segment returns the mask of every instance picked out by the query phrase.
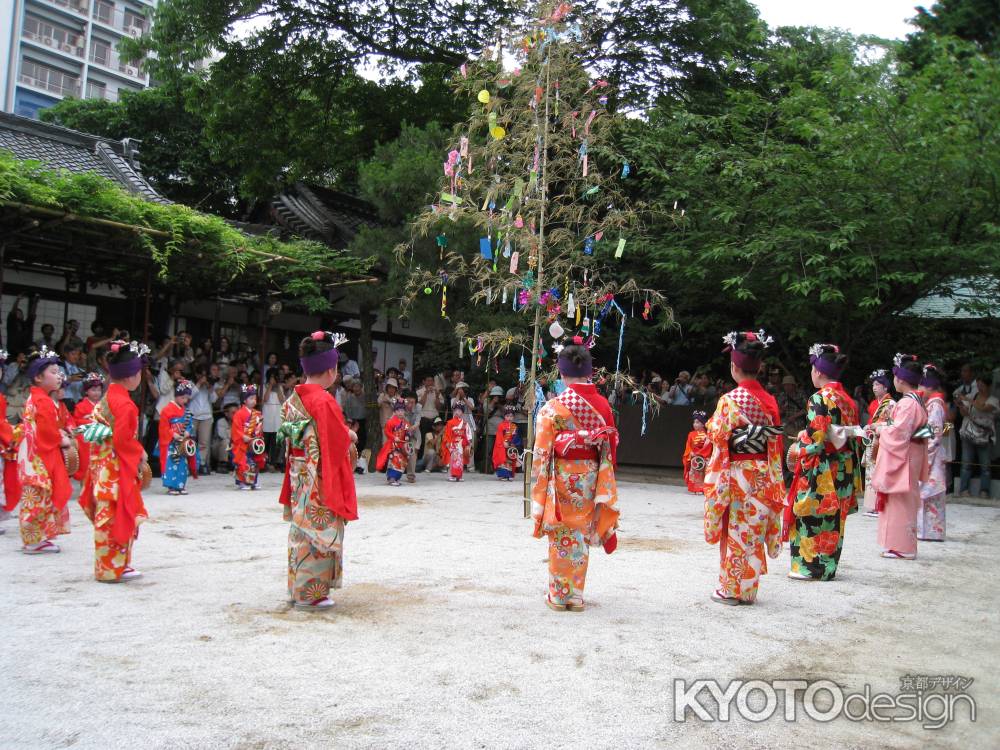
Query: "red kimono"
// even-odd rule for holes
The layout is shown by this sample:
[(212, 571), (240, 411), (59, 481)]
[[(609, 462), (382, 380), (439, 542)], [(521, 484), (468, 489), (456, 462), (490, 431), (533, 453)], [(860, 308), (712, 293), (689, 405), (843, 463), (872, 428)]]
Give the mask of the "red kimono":
[(704, 478), (706, 466), (712, 452), (712, 444), (708, 437), (707, 430), (692, 430), (688, 436), (682, 459), (684, 470), (684, 477), (688, 490), (693, 493), (704, 493)]
[(14, 430), (7, 419), (7, 402), (4, 395), (0, 394), (0, 444), (0, 456), (3, 462), (3, 476), (4, 498), (3, 508), (9, 511), (18, 504), (20, 497), (20, 486), (17, 475), (16, 453), (17, 447), (15, 443)]
[[(76, 438), (79, 457), (79, 470), (72, 477), (82, 483), (85, 479), (88, 471), (90, 454), (90, 444), (85, 441), (81, 435), (77, 435)], [(88, 398), (85, 398), (77, 403), (74, 409), (73, 415), (76, 426), (81, 426), (90, 422), (92, 413), (96, 404)]]
[(18, 447), (17, 464), (19, 490), (8, 501), (8, 506), (20, 501), (19, 519), (22, 539), (25, 546), (37, 545), (58, 535), (69, 533), (70, 518), (67, 503), (72, 491), (61, 446), (63, 434), (60, 430), (60, 412), (49, 393), (33, 385), (23, 411), (21, 440)]
[(446, 423), (442, 441), (442, 463), (447, 464), (450, 470), (450, 477), (454, 479), (461, 479), (463, 475), (466, 456), (470, 442), (468, 436), (464, 419), (454, 417)]
[(79, 500), (81, 508), (94, 525), (95, 551), (95, 577), (99, 580), (118, 580), (129, 567), (133, 542), (137, 534), (138, 526), (147, 516), (141, 495), (140, 467), (145, 457), (144, 449), (138, 439), (138, 409), (125, 388), (117, 383), (111, 383), (103, 400), (93, 408), (92, 420), (110, 427), (112, 431), (111, 438), (94, 445), (91, 451), (90, 466)]
[(508, 450), (513, 447), (517, 430), (516, 424), (505, 419), (498, 425), (492, 452), (492, 463), (494, 471), (502, 478), (512, 478), (521, 461), (509, 457)]
[(238, 484), (243, 485), (256, 486), (259, 471), (264, 468), (266, 461), (266, 454), (252, 454), (249, 443), (255, 438), (263, 438), (262, 416), (259, 411), (251, 409), (243, 404), (234, 414), (231, 427), (231, 448), (235, 470), (235, 479)]
[(389, 481), (397, 480), (405, 473), (409, 456), (409, 423), (403, 416), (394, 416), (387, 421), (384, 430), (384, 441), (377, 458), (376, 467), (377, 471), (386, 471)]

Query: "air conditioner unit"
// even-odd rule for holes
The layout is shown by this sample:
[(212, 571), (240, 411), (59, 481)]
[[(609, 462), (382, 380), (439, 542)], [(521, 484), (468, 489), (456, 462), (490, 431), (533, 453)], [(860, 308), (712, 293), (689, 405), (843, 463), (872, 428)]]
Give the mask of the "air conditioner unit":
[(53, 45), (53, 41), (51, 37), (45, 37), (43, 40), (44, 44), (48, 46), (52, 46)]
[(133, 76), (137, 76), (138, 75), (138, 71), (134, 68), (130, 67), (126, 67), (126, 71), (127, 75)]
[(134, 38), (138, 38), (142, 35), (143, 31), (140, 27), (131, 26), (127, 28), (127, 33)]

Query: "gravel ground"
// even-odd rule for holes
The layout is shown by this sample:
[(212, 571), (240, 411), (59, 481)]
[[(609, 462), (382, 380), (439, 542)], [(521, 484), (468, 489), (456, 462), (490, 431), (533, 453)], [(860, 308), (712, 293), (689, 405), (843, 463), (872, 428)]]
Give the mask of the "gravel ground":
[[(948, 543), (922, 545), (917, 562), (889, 561), (877, 557), (874, 519), (851, 517), (841, 569), (835, 583), (801, 583), (786, 579), (787, 551), (763, 580), (755, 607), (722, 607), (707, 598), (715, 583), (717, 554), (701, 536), (701, 502), (674, 485), (622, 482), (622, 545), (613, 556), (594, 551), (588, 583), (588, 610), (583, 614), (553, 613), (543, 605), (546, 549), (521, 517), (520, 486), (473, 474), (460, 486), (423, 474), (416, 485), (389, 489), (379, 475), (360, 478), (361, 520), (348, 526), (344, 582), (334, 611), (321, 615), (290, 610), (285, 591), (286, 528), (276, 501), (278, 477), (267, 475), (261, 493), (235, 493), (224, 476), (202, 478), (187, 497), (166, 497), (159, 488), (146, 496), (151, 516), (137, 544), (135, 563), (146, 576), (129, 584), (106, 586), (93, 582), (90, 526), (74, 504), (73, 530), (58, 556), (22, 556), (14, 520), (5, 521), (0, 550), (5, 573), (0, 591), (4, 648), (0, 650), (0, 748), (558, 747), (573, 744), (599, 748), (668, 747), (758, 748), (775, 747), (1000, 747), (1000, 650), (997, 646), (997, 594), (983, 577), (1000, 562), (997, 507), (950, 506)], [(714, 722), (674, 720), (674, 679), (830, 679), (850, 690), (898, 690), (902, 675), (972, 676), (979, 721), (959, 720), (936, 732), (914, 723), (829, 722), (783, 720)]]

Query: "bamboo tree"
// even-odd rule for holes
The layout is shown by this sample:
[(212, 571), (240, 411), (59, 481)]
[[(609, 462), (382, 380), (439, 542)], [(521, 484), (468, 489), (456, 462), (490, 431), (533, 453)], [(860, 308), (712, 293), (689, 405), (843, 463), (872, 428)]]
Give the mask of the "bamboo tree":
[[(632, 169), (612, 143), (620, 121), (608, 104), (615, 96), (605, 80), (591, 80), (581, 61), (594, 56), (584, 43), (585, 35), (565, 4), (542, 4), (528, 25), (512, 30), (474, 61), (462, 66), (455, 78), (456, 96), (475, 102), (471, 116), (461, 127), (443, 165), (444, 183), (433, 205), (414, 221), (414, 239), (397, 250), (411, 265), (403, 312), (421, 294), (440, 292), (442, 316), (447, 316), (447, 295), (461, 289), (479, 304), (499, 305), (497, 318), (503, 318), (508, 306), (522, 314), (510, 325), (473, 333), (463, 324), (456, 325), (456, 334), (488, 363), (519, 349), (530, 356), (527, 378), (529, 416), (526, 448), (533, 446), (536, 387), (547, 357), (559, 347), (563, 332), (575, 331), (592, 341), (620, 316), (619, 325), (625, 325), (625, 313), (619, 302), (642, 299), (662, 308), (663, 296), (621, 272), (622, 252), (641, 238), (645, 206), (629, 200), (627, 182)], [(600, 375), (613, 385), (633, 385), (618, 363)], [(529, 511), (530, 463), (525, 462), (525, 515)], [(481, 237), (478, 248), (460, 241), (474, 231)], [(432, 258), (433, 271), (422, 266), (428, 257)], [(449, 229), (461, 240), (449, 243)]]

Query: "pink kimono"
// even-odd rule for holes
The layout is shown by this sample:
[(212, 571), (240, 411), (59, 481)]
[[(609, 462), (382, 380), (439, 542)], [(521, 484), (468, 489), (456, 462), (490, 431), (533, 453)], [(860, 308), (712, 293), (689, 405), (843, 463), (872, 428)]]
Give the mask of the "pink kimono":
[(881, 430), (874, 474), (872, 481), (875, 490), (886, 495), (885, 506), (879, 516), (878, 543), (886, 551), (890, 550), (906, 555), (915, 555), (917, 551), (917, 516), (920, 509), (920, 482), (928, 479), (927, 442), (922, 439), (912, 440), (913, 433), (927, 423), (927, 414), (918, 397), (908, 394), (897, 402), (893, 408), (889, 424)]

